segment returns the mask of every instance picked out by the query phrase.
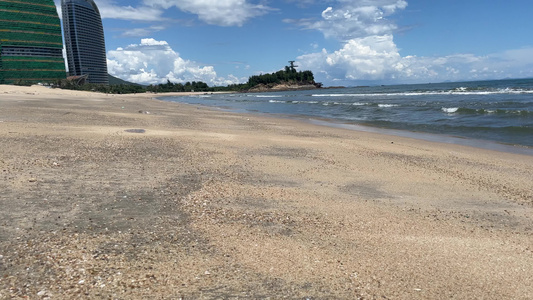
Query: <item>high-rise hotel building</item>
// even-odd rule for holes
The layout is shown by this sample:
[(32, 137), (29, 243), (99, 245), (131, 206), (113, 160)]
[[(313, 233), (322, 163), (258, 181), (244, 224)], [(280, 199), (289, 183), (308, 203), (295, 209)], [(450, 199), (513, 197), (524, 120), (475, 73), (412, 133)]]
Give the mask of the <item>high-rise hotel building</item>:
[(62, 51), (63, 47), (60, 22), (53, 0), (0, 0), (0, 84), (6, 84), (26, 82), (33, 83), (55, 82), (66, 77), (65, 66)]
[(70, 75), (74, 75), (79, 76), (84, 75), (88, 75), (88, 83), (104, 84), (108, 84), (106, 54), (103, 27), (101, 17), (98, 9), (93, 0), (62, 0), (61, 2), (65, 42), (68, 66)]

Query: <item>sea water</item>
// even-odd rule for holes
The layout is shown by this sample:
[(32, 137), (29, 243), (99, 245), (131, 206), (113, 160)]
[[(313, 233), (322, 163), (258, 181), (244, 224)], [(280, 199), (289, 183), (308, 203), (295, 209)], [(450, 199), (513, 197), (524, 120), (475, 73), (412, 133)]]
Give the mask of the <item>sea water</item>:
[(241, 93), (205, 95), (185, 97), (164, 97), (165, 100), (219, 107), (239, 112), (250, 112), (287, 115), (302, 118), (302, 117), (319, 120), (330, 120), (332, 124), (346, 124), (415, 133), (429, 133), (444, 136), (489, 141), (505, 144), (533, 147), (533, 79), (521, 79), (519, 80), (505, 80), (449, 83), (356, 87), (337, 89), (323, 89), (300, 91), (289, 91), (262, 93)]

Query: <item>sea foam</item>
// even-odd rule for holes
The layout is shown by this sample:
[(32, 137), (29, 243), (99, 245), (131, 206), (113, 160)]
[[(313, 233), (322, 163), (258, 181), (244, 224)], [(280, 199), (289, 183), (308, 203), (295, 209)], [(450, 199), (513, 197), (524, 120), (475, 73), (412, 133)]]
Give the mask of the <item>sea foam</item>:
[(457, 107), (451, 108), (447, 108), (443, 107), (442, 110), (443, 112), (448, 113), (455, 113), (457, 112), (459, 108)]

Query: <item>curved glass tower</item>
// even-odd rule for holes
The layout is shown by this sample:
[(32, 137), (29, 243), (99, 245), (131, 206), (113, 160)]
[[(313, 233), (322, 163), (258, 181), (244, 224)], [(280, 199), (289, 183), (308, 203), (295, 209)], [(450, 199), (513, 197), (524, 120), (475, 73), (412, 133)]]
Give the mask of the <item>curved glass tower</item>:
[(0, 0), (0, 84), (6, 84), (26, 82), (34, 83), (41, 82), (55, 82), (66, 77), (65, 66), (62, 51), (63, 46), (61, 32), (60, 21), (53, 0)]
[(62, 8), (63, 24), (68, 66), (70, 75), (75, 76), (88, 75), (88, 83), (104, 84), (108, 84), (106, 54), (103, 27), (99, 11), (93, 0), (62, 0), (61, 4)]

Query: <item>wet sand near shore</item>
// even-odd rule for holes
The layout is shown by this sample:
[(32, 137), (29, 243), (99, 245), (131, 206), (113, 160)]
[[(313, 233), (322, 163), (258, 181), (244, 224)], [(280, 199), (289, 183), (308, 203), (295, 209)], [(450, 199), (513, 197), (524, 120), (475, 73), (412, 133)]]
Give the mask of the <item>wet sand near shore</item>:
[(529, 299), (533, 298), (533, 157), (529, 156), (316, 125), (292, 120), (242, 114), (155, 100), (156, 95), (113, 95), (0, 85), (0, 299), (181, 299)]

